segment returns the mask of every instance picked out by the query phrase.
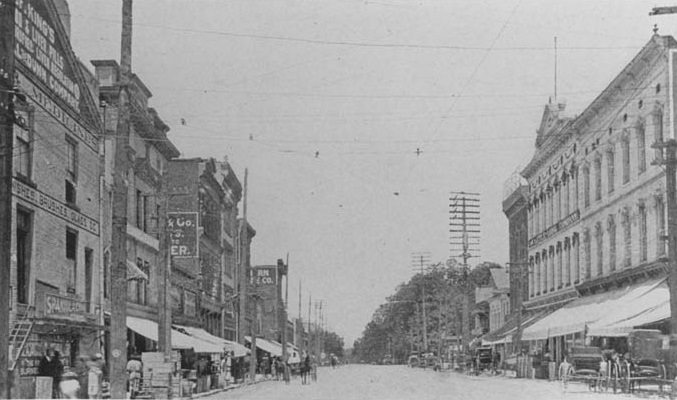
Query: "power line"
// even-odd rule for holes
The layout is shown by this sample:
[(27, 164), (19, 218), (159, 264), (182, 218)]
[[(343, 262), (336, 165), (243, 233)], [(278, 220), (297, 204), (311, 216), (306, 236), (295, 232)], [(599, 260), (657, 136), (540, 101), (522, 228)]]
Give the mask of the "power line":
[[(189, 28), (182, 28), (158, 24), (139, 23), (136, 21), (135, 26), (189, 33), (197, 33), (231, 37), (290, 42), (322, 45), (379, 48), (423, 49), (432, 50), (484, 51), (490, 50), (505, 51), (552, 51), (551, 46), (518, 46), (496, 47), (452, 45), (446, 44), (388, 43), (365, 42), (340, 40), (324, 40), (290, 36), (257, 34), (237, 32)], [(558, 48), (561, 50), (588, 50), (592, 51), (607, 50), (620, 50), (635, 49), (639, 46), (567, 46)], [(90, 19), (113, 23), (118, 23), (118, 21), (103, 18), (83, 16), (78, 16), (86, 19)]]

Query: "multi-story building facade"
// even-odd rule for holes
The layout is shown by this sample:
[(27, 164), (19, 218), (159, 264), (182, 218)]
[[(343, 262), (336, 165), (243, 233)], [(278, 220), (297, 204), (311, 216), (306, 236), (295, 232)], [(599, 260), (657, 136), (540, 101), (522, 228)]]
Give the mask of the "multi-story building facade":
[[(152, 94), (139, 77), (133, 74), (131, 81), (132, 90), (130, 99), (131, 117), (129, 146), (133, 161), (129, 164), (128, 177), (127, 236), (126, 242), (128, 275), (127, 288), (127, 316), (152, 321), (158, 321), (159, 294), (162, 288), (159, 278), (159, 268), (163, 267), (160, 249), (158, 224), (162, 210), (162, 175), (166, 173), (169, 160), (179, 156), (179, 151), (167, 137), (168, 127), (153, 108), (147, 105)], [(102, 244), (103, 248), (103, 297), (106, 310), (110, 310), (111, 284), (111, 259), (113, 182), (113, 172), (116, 168), (115, 163), (116, 140), (119, 108), (120, 67), (115, 60), (94, 60), (93, 64), (98, 85), (101, 114), (105, 129), (103, 172), (103, 220), (110, 222), (105, 225)], [(128, 329), (129, 352), (150, 351), (156, 344), (140, 333)]]
[(227, 162), (218, 162), (213, 159), (194, 158), (173, 160), (170, 164), (168, 183), (170, 193), (169, 200), (169, 213), (192, 213), (197, 215), (199, 233), (197, 254), (192, 258), (175, 257), (172, 261), (172, 291), (175, 299), (173, 320), (178, 324), (190, 326), (198, 325), (213, 335), (231, 340), (235, 339), (236, 329), (234, 303), (235, 297), (235, 277), (237, 261), (236, 253), (237, 219), (237, 205), (241, 196), (242, 188), (231, 167)]
[(222, 325), (224, 338), (235, 342), (237, 338), (236, 330), (237, 326), (235, 304), (237, 304), (236, 284), (236, 274), (238, 265), (236, 243), (238, 228), (237, 218), (238, 214), (238, 204), (242, 196), (242, 186), (231, 166), (227, 161), (215, 162), (218, 180), (224, 193), (221, 229), (221, 241), (223, 250), (222, 257), (222, 280), (223, 316)]
[[(653, 151), (652, 144), (663, 142), (664, 133), (673, 123), (669, 118), (669, 77), (674, 71), (669, 71), (668, 54), (677, 44), (672, 37), (654, 35), (644, 47), (596, 99), (576, 118), (563, 116), (564, 106), (559, 104), (547, 104), (536, 141), (536, 153), (522, 173), (529, 183), (528, 208), (529, 255), (528, 300), (524, 305), (530, 309), (563, 307), (525, 330), (523, 339), (532, 341), (532, 350), (551, 353), (557, 362), (569, 345), (592, 340), (592, 326), (603, 317), (603, 311), (586, 308), (588, 304), (627, 299), (622, 292), (631, 293), (643, 280), (664, 276), (666, 269), (666, 244), (664, 240), (666, 219), (664, 171), (652, 161), (662, 157), (659, 149)], [(628, 305), (608, 303), (608, 311), (615, 308), (624, 309)]]
[(23, 398), (44, 395), (36, 392), (35, 378), (39, 361), (48, 348), (59, 351), (65, 366), (73, 365), (76, 356), (100, 350), (101, 306), (99, 298), (101, 258), (100, 246), (101, 228), (99, 181), (99, 159), (101, 124), (91, 82), (73, 52), (69, 37), (70, 22), (67, 3), (59, 0), (28, 0), (15, 3), (14, 85), (17, 92), (14, 97), (13, 166), (11, 201), (11, 245), (10, 280), (2, 283), (10, 286), (10, 370), (14, 373), (12, 397)]

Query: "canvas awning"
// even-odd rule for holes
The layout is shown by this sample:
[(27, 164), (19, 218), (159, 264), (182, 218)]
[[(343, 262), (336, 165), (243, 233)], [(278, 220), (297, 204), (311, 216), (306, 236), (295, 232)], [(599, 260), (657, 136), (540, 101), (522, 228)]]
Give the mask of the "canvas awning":
[[(275, 357), (282, 356), (282, 349), (281, 345), (278, 345), (265, 339), (256, 337), (256, 347), (259, 349), (269, 353), (270, 355)], [(251, 336), (245, 336), (245, 340), (251, 343)]]
[(653, 280), (647, 282), (576, 299), (543, 318), (523, 331), (522, 340), (539, 340), (581, 332), (585, 332), (587, 327), (606, 317), (610, 313), (625, 308), (652, 289), (659, 281)]
[(147, 274), (137, 266), (134, 262), (127, 260), (127, 280), (144, 280), (148, 281), (149, 279)]
[[(221, 347), (212, 343), (187, 335), (172, 328), (171, 335), (172, 349), (192, 349), (198, 353), (220, 353), (223, 351)], [(126, 320), (128, 328), (145, 337), (154, 341), (158, 341), (158, 324), (154, 321), (136, 317), (128, 316)]]
[[(482, 345), (494, 345), (512, 343), (512, 339), (518, 328), (518, 321), (516, 317), (513, 317), (501, 327), (493, 331), (486, 334), (482, 339)], [(543, 312), (533, 312), (522, 316), (521, 325), (521, 329), (524, 330), (529, 326), (537, 321), (543, 314)]]
[(235, 357), (242, 357), (250, 353), (248, 348), (238, 343), (213, 335), (205, 330), (200, 328), (177, 325), (176, 327), (184, 331), (189, 335), (198, 338), (198, 339), (212, 343), (216, 345), (222, 346), (222, 351), (233, 352)]
[(647, 291), (631, 301), (618, 308), (609, 311), (604, 317), (589, 325), (588, 330), (588, 336), (615, 337), (627, 336), (634, 329), (641, 326), (658, 322), (670, 318), (671, 313), (669, 291), (667, 280), (661, 280)]

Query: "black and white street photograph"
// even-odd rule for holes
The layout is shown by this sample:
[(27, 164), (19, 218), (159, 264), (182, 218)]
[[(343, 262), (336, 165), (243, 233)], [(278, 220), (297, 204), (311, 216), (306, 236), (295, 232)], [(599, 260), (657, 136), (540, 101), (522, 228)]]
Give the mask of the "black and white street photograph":
[(0, 399), (469, 400), (677, 400), (677, 0), (0, 0), (0, 366)]

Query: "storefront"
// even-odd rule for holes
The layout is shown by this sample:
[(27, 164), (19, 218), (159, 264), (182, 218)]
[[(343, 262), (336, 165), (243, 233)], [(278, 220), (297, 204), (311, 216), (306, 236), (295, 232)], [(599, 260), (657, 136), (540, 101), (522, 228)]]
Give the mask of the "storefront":
[(524, 330), (522, 339), (530, 342), (531, 353), (540, 355), (544, 362), (559, 364), (572, 346), (594, 345), (619, 351), (624, 351), (626, 336), (634, 329), (650, 326), (670, 317), (669, 296), (666, 279), (655, 279), (613, 290), (576, 299), (538, 321)]
[(59, 353), (59, 359), (65, 373), (75, 367), (77, 358), (81, 356), (89, 356), (102, 352), (101, 344), (101, 338), (104, 328), (97, 323), (98, 319), (98, 314), (88, 312), (88, 304), (79, 300), (57, 294), (40, 291), (36, 296), (35, 316), (28, 318), (30, 330), (16, 363), (12, 393), (13, 398), (38, 398), (51, 397), (51, 392), (47, 393), (48, 385), (38, 383), (39, 366), (48, 349)]

